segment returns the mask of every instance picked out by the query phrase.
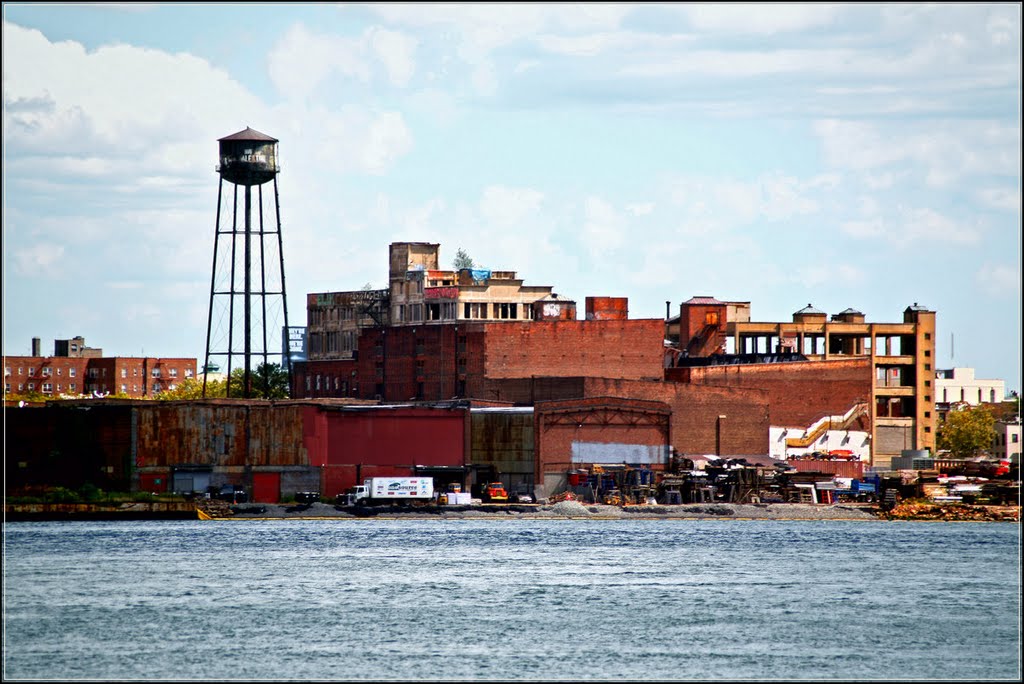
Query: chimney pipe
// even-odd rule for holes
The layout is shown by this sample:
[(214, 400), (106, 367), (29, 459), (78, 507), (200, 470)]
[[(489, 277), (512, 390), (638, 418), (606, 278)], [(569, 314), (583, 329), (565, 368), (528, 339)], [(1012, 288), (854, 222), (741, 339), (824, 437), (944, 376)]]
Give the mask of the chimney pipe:
[(33, 337), (31, 345), (31, 356), (36, 357), (41, 357), (41, 338), (37, 337)]
[(670, 319), (671, 317), (671, 303), (670, 301), (666, 301), (666, 321)]

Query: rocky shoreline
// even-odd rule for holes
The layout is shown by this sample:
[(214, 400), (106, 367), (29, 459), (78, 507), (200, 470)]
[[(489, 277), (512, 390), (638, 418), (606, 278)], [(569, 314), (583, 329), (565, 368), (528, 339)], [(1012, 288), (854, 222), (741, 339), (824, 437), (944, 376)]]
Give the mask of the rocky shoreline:
[(565, 501), (554, 504), (489, 504), (469, 506), (424, 506), (404, 508), (376, 507), (343, 507), (320, 503), (294, 505), (266, 504), (219, 506), (205, 510), (212, 519), (252, 520), (257, 519), (392, 519), (396, 520), (543, 519), (645, 520), (649, 519), (740, 520), (960, 520), (1019, 521), (1021, 507), (961, 506), (943, 506), (939, 513), (930, 509), (899, 507), (889, 512), (881, 512), (876, 504), (825, 504), (772, 503), (749, 504), (714, 503), (695, 504), (614, 506)]

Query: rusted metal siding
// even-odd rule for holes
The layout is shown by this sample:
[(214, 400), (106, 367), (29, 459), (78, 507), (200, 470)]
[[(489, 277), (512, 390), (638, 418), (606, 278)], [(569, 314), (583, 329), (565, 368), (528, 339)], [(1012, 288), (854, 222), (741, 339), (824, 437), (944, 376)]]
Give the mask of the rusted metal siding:
[(501, 474), (512, 476), (504, 479), (508, 483), (533, 482), (534, 474), (534, 418), (532, 409), (478, 409), (471, 412), (470, 461), (474, 466), (491, 465)]
[(165, 402), (138, 406), (136, 464), (140, 468), (164, 467), (180, 465), (237, 466), (309, 466), (309, 455), (304, 443), (302, 405), (273, 405), (269, 402), (194, 402)]
[(865, 461), (836, 461), (814, 460), (802, 460), (794, 459), (786, 461), (787, 465), (793, 467), (799, 472), (819, 472), (845, 478), (862, 479), (864, 475)]

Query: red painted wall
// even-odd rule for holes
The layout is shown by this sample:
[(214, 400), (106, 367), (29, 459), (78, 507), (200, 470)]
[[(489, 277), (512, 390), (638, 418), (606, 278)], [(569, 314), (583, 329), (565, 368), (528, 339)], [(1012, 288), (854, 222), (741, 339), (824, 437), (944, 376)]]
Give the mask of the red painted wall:
[[(307, 426), (314, 437), (307, 440), (307, 445), (317, 450), (317, 457), (311, 456), (311, 464), (323, 466), (322, 495), (332, 497), (370, 477), (379, 476), (413, 476), (415, 466), (465, 466), (469, 413), (467, 408), (443, 409), (427, 407), (382, 408), (353, 410), (320, 410), (320, 416), (309, 419)], [(321, 440), (317, 434), (321, 429), (325, 437)]]

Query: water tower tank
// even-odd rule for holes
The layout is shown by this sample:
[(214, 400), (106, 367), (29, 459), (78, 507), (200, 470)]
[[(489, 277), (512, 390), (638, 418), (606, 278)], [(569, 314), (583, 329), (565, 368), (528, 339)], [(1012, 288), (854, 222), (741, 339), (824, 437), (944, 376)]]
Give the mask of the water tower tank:
[(246, 186), (259, 185), (270, 181), (279, 170), (277, 163), (277, 139), (247, 127), (242, 131), (219, 139), (220, 151), (220, 163), (217, 169), (222, 178), (234, 184)]

